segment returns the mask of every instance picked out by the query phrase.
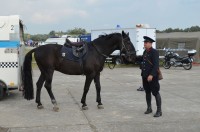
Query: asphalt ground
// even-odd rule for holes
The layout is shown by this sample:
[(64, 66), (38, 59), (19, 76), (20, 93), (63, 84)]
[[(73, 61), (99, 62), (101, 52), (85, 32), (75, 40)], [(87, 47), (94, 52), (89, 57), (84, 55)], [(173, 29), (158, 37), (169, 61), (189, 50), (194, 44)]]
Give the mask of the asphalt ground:
[[(80, 101), (82, 96), (85, 76), (81, 76), (65, 75), (55, 71), (52, 85), (54, 94), (59, 106), (59, 112), (54, 112), (50, 99), (45, 88), (42, 89), (41, 100), (44, 106), (44, 109), (38, 110), (35, 100), (28, 101), (24, 99), (21, 92), (16, 90), (9, 93), (11, 94), (0, 101), (0, 132), (200, 132), (200, 66), (195, 66), (190, 70), (185, 70), (182, 68), (172, 68), (168, 70), (161, 68), (163, 73), (164, 79), (160, 81), (161, 89), (162, 105), (163, 117), (156, 118), (152, 117), (156, 110), (156, 104), (153, 96), (152, 101), (153, 113), (148, 115), (143, 114), (146, 109), (145, 93), (136, 90), (141, 84), (140, 70), (138, 67), (116, 68), (113, 71), (105, 67), (101, 74), (101, 83), (102, 89), (101, 93), (102, 101), (104, 105), (104, 109), (98, 109), (96, 101), (96, 91), (93, 81), (86, 99), (89, 110), (82, 110)], [(35, 69), (33, 72), (34, 85), (40, 74), (39, 70)]]

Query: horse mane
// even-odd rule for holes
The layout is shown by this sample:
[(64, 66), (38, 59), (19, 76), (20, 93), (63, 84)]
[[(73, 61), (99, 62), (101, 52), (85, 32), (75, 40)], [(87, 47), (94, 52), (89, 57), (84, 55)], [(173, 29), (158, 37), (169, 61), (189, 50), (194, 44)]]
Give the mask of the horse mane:
[(114, 32), (116, 33), (106, 34), (107, 33), (100, 35), (99, 36), (99, 37), (95, 39), (95, 40), (99, 38), (104, 38), (105, 40), (109, 39), (115, 35), (119, 34), (121, 33)]
[(67, 45), (72, 43), (67, 37), (64, 44), (65, 45)]

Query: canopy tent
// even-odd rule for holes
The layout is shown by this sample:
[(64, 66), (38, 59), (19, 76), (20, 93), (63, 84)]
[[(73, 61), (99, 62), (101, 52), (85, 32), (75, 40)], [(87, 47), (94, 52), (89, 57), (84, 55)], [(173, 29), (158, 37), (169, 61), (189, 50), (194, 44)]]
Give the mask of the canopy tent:
[(187, 51), (189, 50), (193, 50), (193, 49), (197, 51), (197, 53), (194, 57), (194, 61), (200, 63), (200, 32), (175, 32), (171, 33), (157, 33), (156, 36), (156, 47), (159, 51), (161, 57), (162, 56), (164, 55), (164, 51), (161, 49), (168, 49), (168, 48), (172, 49), (176, 52), (180, 54), (179, 55), (183, 56), (187, 55)]

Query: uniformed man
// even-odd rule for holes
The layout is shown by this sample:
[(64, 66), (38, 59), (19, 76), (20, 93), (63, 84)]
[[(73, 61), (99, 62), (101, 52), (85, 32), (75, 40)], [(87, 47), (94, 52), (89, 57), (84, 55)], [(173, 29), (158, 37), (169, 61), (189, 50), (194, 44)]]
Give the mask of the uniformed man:
[(160, 88), (159, 82), (158, 79), (159, 58), (159, 55), (156, 49), (152, 48), (152, 43), (155, 42), (153, 39), (147, 36), (144, 36), (144, 44), (145, 52), (144, 50), (143, 56), (141, 68), (141, 73), (143, 85), (146, 94), (147, 110), (143, 113), (146, 114), (152, 113), (151, 100), (151, 92), (155, 97), (157, 108), (157, 110), (155, 114), (154, 113), (154, 117), (158, 117), (162, 116), (161, 103), (161, 97), (159, 92)]

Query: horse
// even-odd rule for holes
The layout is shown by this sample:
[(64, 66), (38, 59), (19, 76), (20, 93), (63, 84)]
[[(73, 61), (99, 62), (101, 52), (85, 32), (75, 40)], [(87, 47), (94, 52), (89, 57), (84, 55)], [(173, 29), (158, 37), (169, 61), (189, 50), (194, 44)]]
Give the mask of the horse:
[(40, 97), (41, 91), (43, 84), (47, 91), (50, 97), (51, 101), (53, 105), (53, 110), (58, 112), (59, 108), (56, 101), (56, 100), (52, 91), (52, 79), (54, 71), (55, 70), (62, 73), (70, 75), (85, 75), (86, 77), (85, 82), (84, 89), (81, 101), (83, 111), (88, 109), (86, 102), (86, 96), (89, 90), (90, 85), (93, 80), (95, 84), (97, 96), (95, 101), (99, 104), (96, 106), (100, 109), (104, 108), (102, 103), (100, 94), (101, 90), (100, 79), (100, 73), (103, 69), (106, 58), (115, 50), (119, 50), (124, 53), (128, 61), (134, 61), (136, 56), (136, 52), (134, 47), (129, 37), (129, 34), (122, 31), (122, 33), (114, 33), (108, 34), (101, 36), (94, 40), (86, 44), (87, 48), (87, 52), (82, 58), (82, 65), (78, 62), (63, 59), (61, 52), (63, 45), (53, 44), (44, 45), (31, 50), (25, 55), (23, 66), (23, 83), (24, 87), (23, 94), (25, 99), (30, 100), (34, 99), (34, 92), (32, 76), (32, 53), (34, 53), (35, 60), (41, 73), (38, 80), (36, 84), (37, 89), (36, 92), (36, 98), (35, 102), (37, 103), (37, 108), (40, 109), (44, 108), (41, 102)]

